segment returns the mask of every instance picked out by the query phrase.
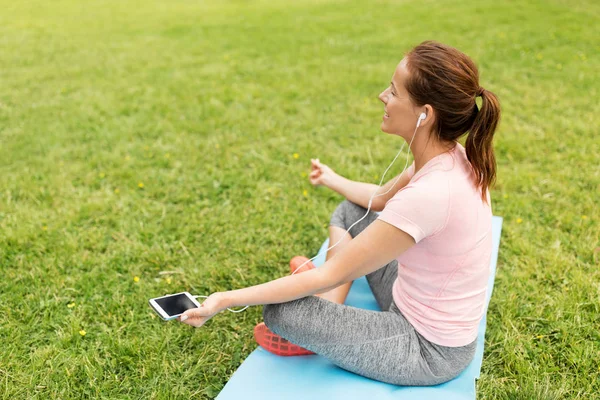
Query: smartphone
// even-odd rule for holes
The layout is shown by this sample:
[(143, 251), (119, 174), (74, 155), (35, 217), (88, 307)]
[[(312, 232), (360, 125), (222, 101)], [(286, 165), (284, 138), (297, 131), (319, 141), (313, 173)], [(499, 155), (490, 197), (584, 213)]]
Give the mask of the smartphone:
[(189, 309), (200, 307), (200, 305), (190, 293), (186, 292), (181, 292), (183, 293), (172, 294), (157, 298), (150, 299), (149, 302), (150, 306), (165, 320), (171, 320), (176, 318)]

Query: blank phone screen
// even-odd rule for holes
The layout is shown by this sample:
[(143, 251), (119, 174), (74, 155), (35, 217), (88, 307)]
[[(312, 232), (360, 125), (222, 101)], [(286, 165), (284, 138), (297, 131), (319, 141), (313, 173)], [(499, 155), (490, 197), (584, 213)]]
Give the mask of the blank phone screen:
[(155, 300), (158, 305), (170, 316), (178, 315), (184, 312), (189, 309), (198, 307), (184, 294), (180, 294), (171, 296), (158, 299)]

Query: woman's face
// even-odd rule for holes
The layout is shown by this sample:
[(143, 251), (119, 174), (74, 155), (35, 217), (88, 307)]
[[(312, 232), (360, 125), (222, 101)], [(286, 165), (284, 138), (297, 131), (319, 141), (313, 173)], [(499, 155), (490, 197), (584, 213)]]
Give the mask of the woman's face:
[(387, 133), (394, 134), (401, 136), (408, 141), (412, 136), (416, 126), (419, 112), (410, 99), (404, 84), (408, 76), (408, 71), (406, 67), (406, 59), (403, 59), (398, 65), (393, 75), (390, 85), (379, 95), (379, 99), (385, 104), (383, 120), (381, 126), (381, 130)]

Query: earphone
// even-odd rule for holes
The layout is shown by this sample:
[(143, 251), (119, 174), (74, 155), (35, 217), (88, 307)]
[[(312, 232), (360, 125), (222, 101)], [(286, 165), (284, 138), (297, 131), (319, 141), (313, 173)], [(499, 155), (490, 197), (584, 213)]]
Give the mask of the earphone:
[(421, 121), (426, 119), (427, 115), (424, 112), (420, 114), (418, 119), (416, 127), (418, 128), (420, 125)]
[[(417, 122), (412, 138), (409, 145), (409, 150), (407, 153), (405, 165), (403, 170), (391, 187), (384, 193), (375, 196), (382, 183), (384, 178), (388, 171), (404, 148), (406, 142), (404, 142), (401, 148), (391, 163), (385, 171), (379, 183), (378, 188), (371, 197), (368, 204), (367, 213), (360, 219), (350, 226), (346, 232), (346, 233), (355, 225), (366, 217), (370, 211), (373, 198), (387, 194), (396, 184), (407, 168), (410, 152), (410, 146), (411, 146), (421, 122), (427, 118), (426, 112), (422, 112), (419, 116)], [(319, 252), (316, 256), (306, 261), (294, 270), (291, 275), (294, 274), (307, 263), (318, 257), (320, 254)], [(241, 312), (247, 309), (248, 305), (239, 310), (234, 310), (227, 308), (230, 312)], [(342, 236), (335, 245), (325, 250), (326, 252), (338, 245), (345, 235)], [(208, 296), (199, 296), (194, 296), (195, 298), (199, 297), (208, 298)]]

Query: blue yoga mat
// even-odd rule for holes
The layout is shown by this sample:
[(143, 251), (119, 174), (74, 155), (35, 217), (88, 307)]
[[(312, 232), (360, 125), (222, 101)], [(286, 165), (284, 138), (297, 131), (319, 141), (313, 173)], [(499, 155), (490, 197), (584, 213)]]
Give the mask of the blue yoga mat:
[[(320, 355), (285, 357), (274, 355), (259, 347), (243, 362), (217, 397), (218, 400), (239, 399), (258, 399), (263, 400), (278, 399), (328, 399), (383, 399), (422, 400), (436, 399), (451, 400), (475, 400), (475, 379), (479, 377), (483, 356), (486, 319), (485, 314), (479, 326), (476, 355), (471, 363), (457, 378), (440, 385), (424, 387), (396, 386), (366, 378), (339, 368)], [(345, 304), (371, 310), (380, 310), (365, 278), (361, 278), (354, 281)], [(491, 260), (486, 309), (492, 294), (496, 268), (502, 223), (502, 217), (493, 217), (493, 250)], [(320, 250), (321, 255), (313, 261), (317, 267), (325, 263), (325, 251), (328, 247), (328, 238), (323, 244)]]

